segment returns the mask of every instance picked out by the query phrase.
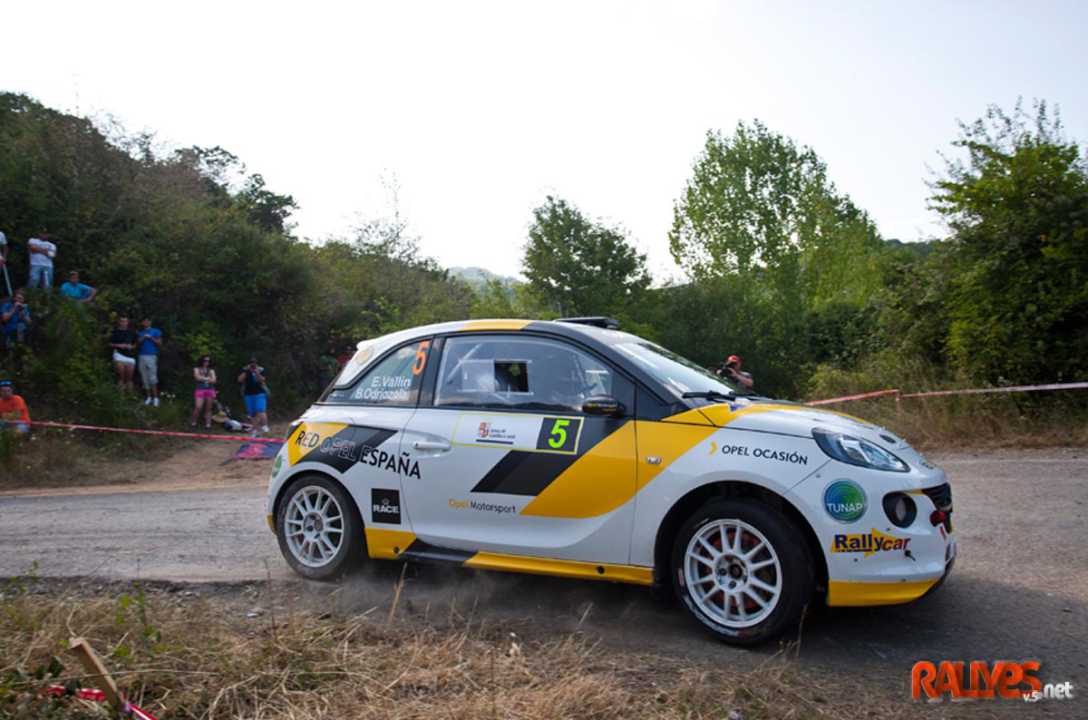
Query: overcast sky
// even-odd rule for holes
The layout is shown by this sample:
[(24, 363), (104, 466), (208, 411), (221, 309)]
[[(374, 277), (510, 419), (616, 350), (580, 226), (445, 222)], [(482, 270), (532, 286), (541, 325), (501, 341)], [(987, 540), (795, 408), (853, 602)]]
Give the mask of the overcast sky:
[(0, 89), (27, 92), (49, 106), (85, 114), (113, 113), (130, 130), (154, 130), (162, 141), (178, 145), (224, 146), (265, 177), (271, 189), (296, 196), (298, 233), (313, 239), (344, 231), (358, 214), (368, 218), (388, 211), (381, 178), (397, 178), (401, 209), (428, 253), (447, 265), (476, 265), (515, 275), (532, 208), (548, 194), (562, 195), (590, 215), (625, 227), (659, 280), (679, 274), (666, 249), (673, 202), (679, 196), (708, 129), (731, 129), (738, 120), (756, 119), (814, 149), (825, 159), (835, 182), (873, 216), (884, 236), (911, 240), (939, 235), (941, 228), (926, 207), (928, 169), (956, 135), (956, 119), (977, 119), (990, 102), (1010, 108), (1019, 96), (1058, 103), (1070, 137), (1088, 140), (1088, 101), (1084, 93), (1088, 4), (1075, 2), (780, 2), (439, 2), (325, 3), (221, 2), (212, 3), (7, 3), (0, 44)]

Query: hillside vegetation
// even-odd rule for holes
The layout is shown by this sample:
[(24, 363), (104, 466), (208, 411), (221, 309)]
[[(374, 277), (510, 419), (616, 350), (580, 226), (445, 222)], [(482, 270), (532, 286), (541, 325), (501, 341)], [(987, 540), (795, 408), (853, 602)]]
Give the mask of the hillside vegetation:
[[(0, 225), (11, 245), (9, 268), (16, 288), (26, 282), (26, 239), (47, 230), (57, 243), (57, 284), (73, 268), (100, 291), (93, 305), (76, 307), (53, 294), (31, 291), (28, 298), (35, 322), (28, 347), (4, 356), (2, 372), (15, 380), (37, 416), (108, 422), (143, 421), (133, 403), (120, 400), (113, 386), (106, 337), (116, 314), (150, 318), (166, 335), (160, 372), (164, 391), (186, 397), (191, 390), (191, 369), (196, 358), (210, 352), (222, 376), (233, 376), (254, 353), (270, 371), (269, 381), (280, 409), (293, 409), (321, 390), (319, 358), (333, 344), (338, 351), (360, 339), (421, 323), (467, 317), (473, 298), (470, 288), (421, 256), (399, 220), (378, 219), (317, 245), (304, 242), (294, 234), (289, 218), (296, 205), (291, 196), (274, 193), (237, 158), (221, 148), (189, 148), (161, 153), (150, 136), (125, 136), (88, 120), (50, 110), (24, 95), (0, 94)], [(228, 382), (228, 402), (239, 403)]]
[[(161, 372), (164, 391), (188, 398), (192, 360), (209, 352), (227, 378), (254, 353), (269, 370), (277, 410), (291, 412), (312, 399), (322, 387), (320, 356), (364, 338), (432, 321), (489, 316), (551, 317), (603, 314), (710, 367), (733, 352), (742, 356), (763, 395), (802, 398), (889, 387), (912, 389), (1088, 380), (1088, 171), (1083, 152), (1042, 102), (1006, 113), (996, 107), (961, 130), (932, 184), (931, 206), (947, 220), (948, 236), (915, 244), (882, 237), (871, 217), (831, 181), (819, 154), (758, 122), (741, 123), (730, 133), (711, 131), (674, 203), (670, 249), (686, 280), (656, 288), (645, 256), (634, 248), (623, 229), (593, 218), (561, 197), (547, 197), (531, 214), (520, 283), (476, 269), (458, 269), (464, 281), (423, 256), (399, 216), (378, 218), (319, 242), (300, 238), (290, 220), (296, 201), (267, 187), (264, 179), (223, 148), (161, 149), (150, 135), (126, 135), (111, 125), (50, 110), (25, 95), (0, 94), (0, 227), (9, 237), (14, 285), (26, 282), (26, 239), (47, 230), (58, 244), (57, 281), (74, 268), (101, 291), (94, 304), (79, 307), (38, 291), (28, 297), (36, 319), (29, 344), (0, 359), (0, 374), (13, 378), (39, 418), (151, 424), (177, 422), (181, 415), (151, 414), (118, 395), (112, 383), (105, 337), (116, 314), (151, 318), (166, 336)], [(1006, 400), (997, 415), (1032, 417), (1040, 400)], [(1064, 401), (1063, 413), (1083, 411), (1084, 397)]]

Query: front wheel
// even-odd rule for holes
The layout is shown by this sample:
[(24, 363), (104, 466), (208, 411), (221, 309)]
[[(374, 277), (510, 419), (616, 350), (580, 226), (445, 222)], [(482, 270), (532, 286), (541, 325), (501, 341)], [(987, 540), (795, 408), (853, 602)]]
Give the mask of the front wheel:
[(683, 526), (675, 539), (672, 561), (673, 588), (691, 615), (718, 638), (735, 645), (755, 645), (766, 641), (797, 625), (813, 590), (814, 583), (812, 565), (801, 531), (780, 512), (758, 501), (717, 499), (704, 504)]
[(292, 481), (285, 491), (276, 517), (277, 539), (282, 553), (294, 571), (306, 578), (316, 580), (333, 580), (360, 562), (365, 555), (365, 543), (361, 518), (353, 500), (338, 483), (319, 475), (306, 475)]

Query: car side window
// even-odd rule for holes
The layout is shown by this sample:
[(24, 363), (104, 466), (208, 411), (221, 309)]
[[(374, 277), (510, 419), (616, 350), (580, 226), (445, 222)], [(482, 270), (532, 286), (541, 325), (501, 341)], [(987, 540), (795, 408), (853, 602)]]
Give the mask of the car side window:
[(351, 386), (334, 390), (329, 394), (326, 402), (391, 406), (416, 406), (424, 375), (424, 370), (430, 353), (431, 339), (426, 339), (402, 345), (380, 361)]
[(435, 406), (482, 407), (505, 409), (580, 411), (584, 401), (592, 396), (615, 395), (617, 379), (627, 385), (626, 379), (618, 378), (610, 368), (590, 354), (560, 341), (542, 338), (506, 336), (455, 336), (446, 340), (435, 392)]

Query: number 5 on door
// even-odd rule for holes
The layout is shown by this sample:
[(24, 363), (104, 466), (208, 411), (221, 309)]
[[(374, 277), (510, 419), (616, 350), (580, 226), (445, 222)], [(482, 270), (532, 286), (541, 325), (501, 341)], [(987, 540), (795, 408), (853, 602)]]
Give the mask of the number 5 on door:
[(542, 421), (540, 433), (538, 437), (537, 449), (561, 453), (576, 453), (582, 420), (578, 418), (565, 418), (545, 417)]

